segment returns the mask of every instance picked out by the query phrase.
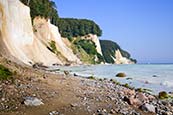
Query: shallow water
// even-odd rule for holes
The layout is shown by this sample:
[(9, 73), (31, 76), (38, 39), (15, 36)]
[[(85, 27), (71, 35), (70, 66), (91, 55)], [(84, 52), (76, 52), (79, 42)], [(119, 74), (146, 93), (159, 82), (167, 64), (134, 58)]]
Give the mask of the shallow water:
[[(126, 83), (131, 84), (129, 85), (138, 88), (143, 88), (152, 89), (153, 91), (153, 93), (157, 93), (160, 91), (164, 91), (162, 90), (169, 92), (173, 92), (173, 64), (136, 64), (134, 65), (95, 65), (89, 66), (81, 65), (83, 66), (65, 67), (57, 67), (60, 68), (62, 70), (67, 70), (71, 71), (72, 74), (75, 73), (78, 75), (84, 76), (85, 77), (93, 75), (94, 76), (100, 78), (111, 78), (115, 79), (121, 83), (125, 84)], [(115, 77), (118, 72), (123, 72), (127, 74), (127, 77), (123, 78), (119, 78)], [(127, 80), (127, 78), (132, 78), (131, 80)]]

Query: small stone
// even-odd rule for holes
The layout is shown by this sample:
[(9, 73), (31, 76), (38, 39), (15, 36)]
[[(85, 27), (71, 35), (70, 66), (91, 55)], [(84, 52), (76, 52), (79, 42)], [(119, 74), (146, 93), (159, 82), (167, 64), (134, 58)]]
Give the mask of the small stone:
[(24, 104), (28, 106), (39, 106), (45, 104), (41, 101), (42, 100), (35, 97), (25, 97)]
[(117, 112), (113, 109), (111, 109), (110, 113), (113, 114), (115, 114)]
[(77, 107), (79, 105), (77, 103), (73, 103), (69, 105), (72, 107)]
[(59, 115), (59, 112), (55, 111), (53, 111), (48, 114), (50, 115)]
[(151, 95), (149, 95), (147, 96), (149, 101), (151, 101), (155, 99), (155, 97)]
[(109, 79), (107, 78), (102, 79), (105, 81)]
[(102, 111), (98, 109), (97, 112), (98, 113), (100, 113)]
[(167, 101), (162, 101), (162, 104), (166, 106), (170, 105), (169, 104), (169, 102)]
[(157, 75), (153, 75), (152, 77), (159, 77)]
[(5, 101), (5, 98), (1, 98), (2, 101)]
[(171, 112), (162, 112), (162, 115), (173, 115), (173, 113)]
[(139, 108), (144, 111), (147, 111), (155, 113), (156, 111), (156, 110), (155, 106), (154, 106), (150, 104), (146, 103), (142, 105), (139, 107)]
[(141, 114), (135, 111), (134, 111), (130, 114), (133, 115), (139, 115)]
[(102, 109), (104, 110), (102, 111), (106, 113), (108, 111), (106, 109)]
[(74, 75), (74, 76), (78, 76), (75, 72)]
[(68, 71), (64, 71), (64, 73), (66, 76), (70, 74), (70, 72)]

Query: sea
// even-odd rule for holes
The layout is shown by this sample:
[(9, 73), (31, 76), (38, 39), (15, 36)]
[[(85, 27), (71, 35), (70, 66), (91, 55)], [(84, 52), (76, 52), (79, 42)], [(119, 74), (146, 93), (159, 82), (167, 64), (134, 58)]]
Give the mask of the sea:
[[(101, 78), (114, 79), (122, 84), (129, 84), (129, 86), (137, 88), (150, 89), (151, 91), (150, 93), (156, 94), (160, 92), (160, 91), (173, 92), (173, 64), (135, 64), (131, 65), (89, 65), (71, 66), (67, 66), (57, 67), (62, 71), (66, 71), (64, 70), (70, 71), (71, 74), (75, 74), (84, 77), (93, 76), (97, 78)], [(116, 77), (116, 74), (122, 72), (126, 74), (127, 76), (123, 78)]]

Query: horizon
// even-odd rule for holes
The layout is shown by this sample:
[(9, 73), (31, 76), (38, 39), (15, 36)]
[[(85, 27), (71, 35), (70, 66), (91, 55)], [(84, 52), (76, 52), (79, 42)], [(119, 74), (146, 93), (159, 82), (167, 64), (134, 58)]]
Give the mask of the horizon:
[(62, 0), (64, 1), (58, 0), (54, 0), (57, 6), (58, 13), (60, 17), (65, 18), (72, 18), (89, 19), (95, 21), (99, 25), (103, 32), (103, 33), (100, 39), (111, 40), (117, 43), (124, 49), (130, 53), (133, 58), (137, 59), (138, 63), (173, 63), (173, 45), (170, 43), (173, 43), (173, 6), (172, 8), (173, 1), (169, 0), (151, 0), (153, 1), (148, 0), (142, 1), (134, 0), (130, 1), (126, 0), (110, 0), (106, 2), (102, 1), (99, 2), (95, 0), (90, 0), (84, 1), (78, 0), (72, 1)]

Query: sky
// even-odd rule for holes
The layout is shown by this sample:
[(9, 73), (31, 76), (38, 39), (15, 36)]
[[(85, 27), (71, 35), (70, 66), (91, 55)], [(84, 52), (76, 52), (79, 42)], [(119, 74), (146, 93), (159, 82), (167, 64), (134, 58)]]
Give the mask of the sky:
[(121, 47), (121, 48), (126, 50), (130, 53), (133, 58), (137, 59), (138, 63), (173, 63), (173, 0), (55, 0), (57, 7), (59, 16), (62, 17), (78, 18), (85, 19), (90, 19), (94, 21), (99, 25), (103, 32), (103, 35), (99, 38), (102, 39), (111, 40), (117, 42)]

